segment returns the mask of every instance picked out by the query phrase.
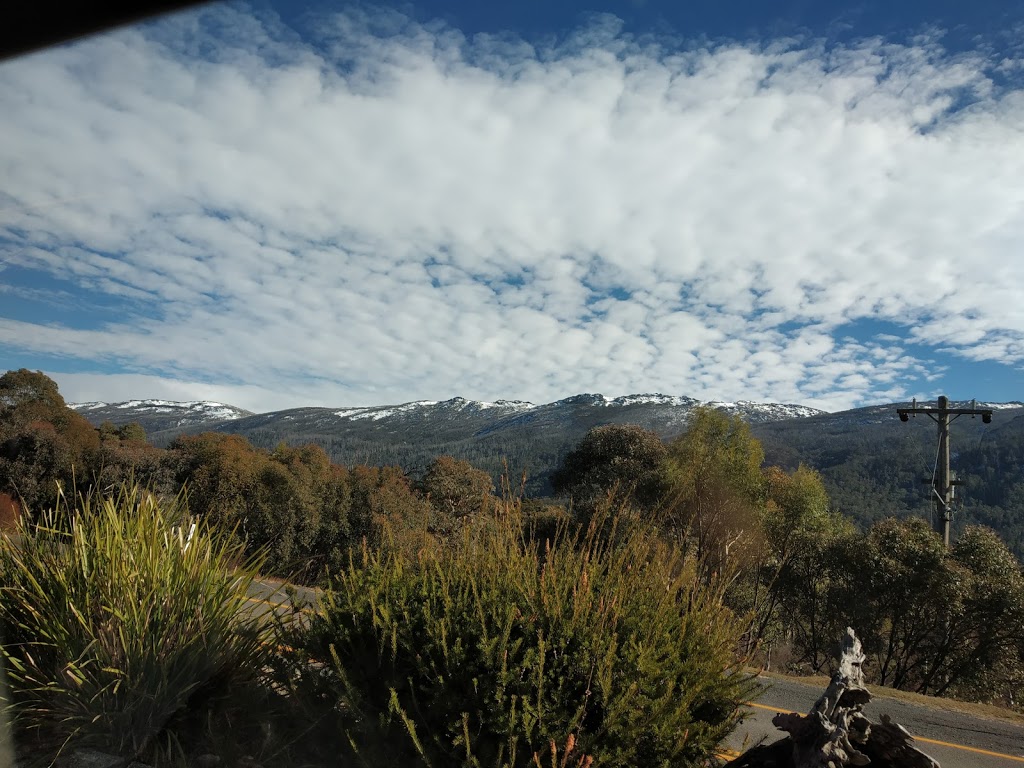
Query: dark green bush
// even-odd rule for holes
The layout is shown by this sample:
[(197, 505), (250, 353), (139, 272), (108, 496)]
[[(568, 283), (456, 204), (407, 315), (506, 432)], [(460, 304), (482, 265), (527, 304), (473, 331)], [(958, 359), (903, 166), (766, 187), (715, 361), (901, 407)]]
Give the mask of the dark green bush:
[(740, 624), (722, 604), (722, 584), (699, 584), (697, 564), (668, 548), (640, 527), (611, 538), (558, 536), (545, 548), (524, 537), (518, 505), (506, 503), (492, 516), (478, 518), (450, 548), (424, 550), (415, 561), (393, 550), (356, 552), (348, 568), (333, 577), (332, 589), (301, 640), (308, 657), (327, 663), (321, 676), (306, 676), (313, 695), (334, 702), (348, 742), (369, 765), (516, 766), (547, 764), (555, 746), (571, 745), (573, 764), (592, 758), (594, 766), (687, 766), (701, 763), (733, 726), (749, 685), (733, 655)]

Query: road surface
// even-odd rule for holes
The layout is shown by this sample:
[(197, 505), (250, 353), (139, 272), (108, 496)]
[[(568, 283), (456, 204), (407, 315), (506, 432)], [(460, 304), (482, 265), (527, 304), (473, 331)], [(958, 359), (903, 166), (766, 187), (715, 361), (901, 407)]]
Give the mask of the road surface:
[[(917, 747), (937, 760), (943, 768), (1024, 768), (1024, 725), (1000, 719), (981, 717), (960, 712), (887, 698), (877, 689), (871, 689), (875, 698), (865, 707), (865, 713), (870, 720), (878, 722), (882, 713), (886, 713), (915, 737)], [(765, 690), (747, 709), (750, 715), (723, 745), (736, 753), (763, 739), (772, 742), (786, 735), (772, 726), (771, 719), (778, 712), (787, 711), (807, 712), (823, 691), (822, 687), (788, 679), (760, 678)]]
[[(268, 613), (272, 611), (280, 615), (291, 612), (293, 607), (312, 606), (316, 605), (320, 591), (315, 589), (300, 586), (288, 585), (278, 582), (265, 580), (252, 582), (249, 591), (249, 600), (253, 605), (254, 611), (258, 614)], [(289, 595), (289, 591), (294, 594), (294, 603)]]

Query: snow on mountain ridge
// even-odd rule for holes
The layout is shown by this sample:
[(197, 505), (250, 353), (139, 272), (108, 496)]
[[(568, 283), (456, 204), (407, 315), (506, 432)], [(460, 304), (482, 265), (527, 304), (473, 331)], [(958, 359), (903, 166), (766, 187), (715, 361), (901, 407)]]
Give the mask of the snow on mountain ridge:
[(502, 408), (507, 408), (515, 410), (528, 410), (536, 407), (533, 403), (526, 401), (500, 399), (493, 402), (477, 402), (481, 409)]
[(229, 404), (212, 401), (172, 401), (157, 399), (138, 399), (115, 403), (100, 402), (72, 403), (68, 407), (78, 411), (94, 411), (105, 409), (112, 411), (132, 411), (142, 414), (179, 414), (211, 420), (238, 419), (251, 413)]
[(985, 408), (995, 410), (1001, 410), (1019, 408), (1024, 408), (1024, 402), (1014, 401), (1000, 403), (966, 401), (955, 401), (952, 403), (953, 407), (964, 408), (972, 407), (981, 408)]
[(334, 411), (334, 415), (341, 418), (378, 420), (402, 413), (408, 413), (421, 408), (438, 407), (456, 411), (501, 409), (512, 411), (523, 411), (537, 407), (525, 401), (499, 400), (493, 402), (475, 401), (460, 397), (456, 397), (445, 401), (435, 401), (423, 400), (394, 405), (368, 406), (345, 408)]
[(524, 401), (506, 400), (502, 399), (492, 402), (470, 400), (459, 396), (435, 404), (437, 405), (458, 410), (485, 410), (494, 409), (519, 410), (527, 410), (536, 407), (534, 404)]
[(156, 399), (141, 399), (110, 403), (98, 401), (94, 402), (72, 403), (68, 406), (77, 410), (92, 409), (107, 407), (120, 409), (135, 408), (168, 408), (200, 410), (209, 410), (223, 408), (229, 408), (236, 412), (242, 410), (228, 404), (212, 401), (171, 401)]
[(699, 404), (710, 407), (717, 408), (733, 413), (752, 413), (776, 415), (782, 418), (800, 418), (823, 414), (827, 412), (807, 406), (795, 404), (771, 403), (765, 403), (749, 401), (723, 402), (713, 401), (706, 401)]
[(393, 406), (387, 406), (376, 408), (355, 409), (357, 411), (347, 416), (351, 419), (364, 419), (379, 420), (400, 413), (411, 411), (421, 407), (426, 407), (437, 405), (437, 401), (416, 401)]
[[(420, 400), (397, 404), (349, 407), (334, 410), (333, 414), (339, 418), (374, 421), (417, 410), (440, 407), (449, 410), (500, 410), (510, 413), (521, 413), (548, 406), (587, 404), (600, 407), (623, 407), (641, 405), (656, 405), (687, 408), (703, 405), (730, 411), (743, 412), (777, 413), (795, 417), (818, 414), (823, 412), (806, 406), (789, 404), (759, 403), (748, 401), (725, 402), (700, 400), (686, 396), (668, 395), (657, 393), (633, 394), (610, 398), (598, 393), (582, 393), (549, 403), (540, 405), (527, 401), (500, 399), (493, 401), (476, 401), (457, 396), (444, 401)], [(98, 401), (69, 404), (74, 410), (84, 411), (104, 408), (122, 410), (132, 409), (148, 413), (170, 413), (184, 411), (213, 418), (238, 418), (248, 413), (228, 404), (212, 401), (173, 401), (157, 399), (137, 399), (116, 403)], [(997, 405), (991, 407), (1019, 407), (1014, 405)]]
[(663, 406), (675, 410), (681, 408), (684, 414), (694, 407), (705, 406), (720, 409), (728, 413), (753, 417), (758, 421), (808, 417), (826, 412), (803, 405), (741, 401), (732, 402), (704, 401), (692, 397), (657, 393), (633, 394), (610, 398), (598, 393), (582, 393), (546, 404), (538, 405), (525, 401), (497, 400), (493, 402), (469, 400), (463, 397), (454, 397), (444, 401), (415, 401), (401, 404), (345, 408), (334, 411), (336, 417), (355, 420), (365, 419), (375, 421), (402, 414), (412, 414), (420, 410), (425, 416), (469, 412), (480, 412), (491, 409), (510, 415), (522, 415), (541, 409), (586, 406), (601, 408), (623, 408), (633, 406)]
[(647, 393), (645, 394), (636, 394), (621, 396), (609, 401), (605, 400), (605, 405), (615, 405), (622, 406), (640, 404), (660, 404), (678, 406), (696, 405), (699, 401), (693, 398), (682, 396), (674, 396), (657, 393)]
[[(539, 408), (559, 405), (586, 404), (602, 407), (621, 407), (641, 405), (658, 405), (674, 407), (688, 407), (705, 406), (742, 414), (774, 415), (780, 418), (798, 418), (828, 413), (821, 410), (797, 404), (769, 403), (750, 401), (726, 401), (700, 400), (692, 397), (657, 393), (632, 394), (609, 398), (601, 394), (582, 393), (549, 403), (538, 405), (528, 401), (500, 399), (493, 401), (478, 401), (457, 397), (442, 401), (422, 400), (389, 405), (348, 407), (333, 411), (334, 415), (340, 418), (378, 420), (424, 408), (443, 407), (450, 410), (503, 410), (509, 413), (522, 413)], [(225, 419), (239, 418), (249, 413), (229, 404), (212, 401), (173, 401), (157, 399), (137, 399), (116, 403), (97, 401), (70, 403), (69, 407), (79, 411), (92, 411), (106, 408), (122, 410), (134, 409), (150, 413), (171, 413), (182, 410), (212, 418)], [(956, 400), (950, 406), (959, 408), (974, 407), (998, 410), (1024, 408), (1024, 402), (1014, 401), (1002, 403), (982, 401)], [(905, 403), (880, 404), (868, 407), (883, 408), (910, 405), (909, 401)], [(917, 401), (918, 406), (933, 406), (931, 401)]]

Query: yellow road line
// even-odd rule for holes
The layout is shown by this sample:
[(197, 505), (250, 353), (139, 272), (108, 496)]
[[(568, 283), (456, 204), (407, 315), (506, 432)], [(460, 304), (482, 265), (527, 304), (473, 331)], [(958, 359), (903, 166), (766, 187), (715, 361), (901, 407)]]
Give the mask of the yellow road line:
[[(941, 741), (918, 736), (911, 736), (916, 741), (962, 750), (984, 755), (1005, 759), (1017, 762), (1024, 763), (1024, 757), (1020, 757), (959, 744)], [(787, 710), (768, 706), (752, 702), (748, 702), (746, 706), (757, 708), (778, 713), (785, 712), (795, 714), (803, 714)]]
[[(285, 608), (292, 612), (295, 608), (295, 605), (285, 602), (279, 603), (256, 597), (248, 596), (244, 599), (250, 602), (268, 605), (274, 608)], [(314, 610), (312, 606), (303, 606), (298, 609), (300, 613)]]
[(752, 702), (748, 702), (744, 705), (751, 707), (779, 713), (802, 714), (794, 711), (777, 708)]
[(255, 603), (259, 603), (269, 605), (275, 607), (284, 607), (284, 604), (280, 603), (275, 603), (265, 599), (255, 597), (247, 596), (244, 600)]
[(921, 737), (914, 736), (913, 738), (917, 741), (963, 750), (975, 753), (1009, 760), (1017, 762), (1024, 763), (1024, 757), (1020, 757), (957, 744)]

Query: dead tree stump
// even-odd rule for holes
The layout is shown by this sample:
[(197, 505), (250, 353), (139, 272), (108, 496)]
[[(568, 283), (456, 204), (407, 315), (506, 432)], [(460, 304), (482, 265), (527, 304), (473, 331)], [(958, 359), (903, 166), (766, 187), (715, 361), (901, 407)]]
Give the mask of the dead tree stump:
[(865, 658), (859, 641), (851, 628), (847, 628), (842, 644), (839, 668), (825, 691), (806, 716), (793, 713), (778, 713), (772, 721), (775, 726), (790, 735), (771, 744), (756, 746), (727, 764), (726, 768), (840, 768), (870, 765), (876, 768), (940, 768), (939, 763), (913, 746), (910, 734), (886, 715), (881, 716), (882, 723), (871, 723), (862, 713), (863, 707), (871, 700), (871, 695), (864, 685), (862, 665)]

